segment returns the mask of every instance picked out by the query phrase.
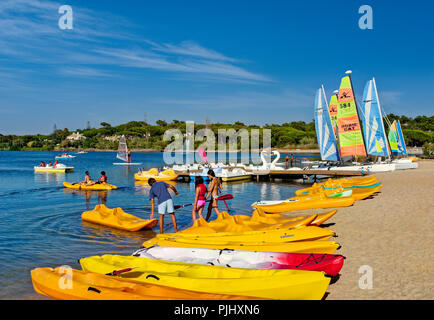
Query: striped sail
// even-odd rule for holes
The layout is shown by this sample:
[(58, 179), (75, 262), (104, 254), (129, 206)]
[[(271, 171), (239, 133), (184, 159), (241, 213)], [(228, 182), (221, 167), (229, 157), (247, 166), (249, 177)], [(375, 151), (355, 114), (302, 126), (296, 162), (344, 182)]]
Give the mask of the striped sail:
[(329, 105), (329, 113), (335, 136), (337, 136), (337, 95), (335, 94), (334, 93), (331, 97)]
[(340, 147), (341, 157), (348, 156), (366, 156), (365, 148), (359, 120), (357, 112), (357, 108), (352, 87), (350, 76), (346, 76), (342, 78), (338, 96), (337, 118), (338, 126), (338, 136)]
[(397, 124), (396, 119), (390, 126), (388, 136), (389, 144), (393, 155), (399, 155), (398, 142), (398, 135)]
[(404, 137), (399, 120), (398, 120), (396, 124), (396, 127), (398, 135), (398, 150), (399, 154), (407, 154), (407, 151), (405, 143)]
[(387, 138), (384, 126), (381, 109), (378, 96), (376, 85), (374, 77), (373, 79), (368, 81), (365, 87), (363, 97), (363, 114), (362, 119), (366, 148), (366, 150), (369, 155), (390, 157), (389, 150), (387, 144)]
[(324, 90), (323, 86), (317, 90), (315, 100), (315, 123), (317, 138), (322, 160), (333, 161), (339, 161), (339, 157), (335, 138), (332, 125), (328, 111), (328, 107)]

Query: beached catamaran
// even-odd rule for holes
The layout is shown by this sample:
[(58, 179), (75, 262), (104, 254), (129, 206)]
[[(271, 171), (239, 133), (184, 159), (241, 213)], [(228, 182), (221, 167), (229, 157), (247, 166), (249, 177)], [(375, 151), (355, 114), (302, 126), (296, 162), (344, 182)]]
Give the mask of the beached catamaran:
[(320, 148), (321, 159), (327, 161), (339, 161), (340, 159), (336, 138), (333, 127), (331, 115), (329, 114), (328, 109), (326, 97), (323, 85), (321, 88), (317, 90), (315, 101), (315, 124), (317, 136), (318, 144)]
[[(367, 171), (372, 172), (379, 172), (392, 171), (396, 169), (404, 169), (417, 168), (417, 164), (408, 159), (399, 159), (391, 160), (391, 155), (398, 156), (407, 154), (403, 134), (399, 122), (394, 121), (390, 128), (389, 135), (387, 135), (383, 120), (383, 115), (374, 78), (368, 81), (364, 90), (362, 108), (358, 109), (351, 80), (351, 71), (347, 71), (346, 76), (341, 79), (341, 84), (337, 95), (332, 95), (328, 109), (324, 107), (325, 95), (323, 87), (318, 89), (315, 100), (315, 122), (318, 142), (322, 161), (341, 161), (334, 165), (326, 164), (329, 170)], [(375, 156), (375, 162), (360, 164), (356, 162), (348, 162), (359, 156)], [(327, 152), (333, 142), (337, 149), (336, 156), (331, 156)], [(334, 140), (324, 133), (332, 131), (336, 133)], [(328, 110), (328, 116), (324, 117), (324, 110)], [(363, 132), (360, 122), (360, 118), (363, 125)], [(382, 162), (382, 157), (388, 159)], [(359, 110), (361, 115), (359, 119)]]
[(117, 155), (116, 157), (125, 162), (119, 163), (112, 163), (115, 165), (140, 165), (143, 163), (132, 163), (130, 157), (128, 156), (129, 152), (127, 145), (125, 136), (123, 134), (121, 138), (120, 138)]

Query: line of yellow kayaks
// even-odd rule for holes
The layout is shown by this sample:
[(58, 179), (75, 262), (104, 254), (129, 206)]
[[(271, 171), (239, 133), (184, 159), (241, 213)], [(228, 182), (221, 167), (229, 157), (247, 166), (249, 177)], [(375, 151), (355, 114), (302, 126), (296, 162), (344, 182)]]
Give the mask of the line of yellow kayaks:
[[(36, 291), (56, 299), (144, 299), (148, 300), (177, 299), (185, 300), (218, 299), (323, 299), (331, 279), (322, 271), (297, 270), (297, 268), (240, 268), (162, 260), (140, 256), (103, 255), (87, 257), (80, 259), (81, 270), (58, 268), (38, 268), (31, 271), (33, 285)], [(305, 209), (309, 206), (320, 208), (353, 204), (356, 198), (377, 192), (382, 185), (373, 176), (366, 179), (351, 179), (339, 181), (328, 181), (303, 190), (288, 202), (289, 207), (275, 209), (276, 213), (270, 213), (260, 205), (255, 205), (253, 215), (232, 215), (222, 211), (215, 220), (208, 222), (203, 219), (197, 219), (190, 228), (176, 233), (160, 234), (142, 244), (144, 248), (159, 247), (167, 247), (176, 252), (186, 252), (175, 248), (196, 248), (241, 251), (248, 256), (250, 251), (291, 254), (333, 254), (341, 246), (331, 239), (335, 235), (333, 231), (320, 226), (336, 214), (336, 209), (321, 213), (296, 215), (293, 211)], [(137, 231), (157, 223), (156, 219), (150, 220), (141, 219), (125, 212), (120, 208), (109, 209), (103, 205), (97, 205), (95, 209), (82, 213), (82, 220), (124, 230)], [(69, 289), (67, 281), (64, 288), (58, 284), (69, 275), (72, 282)], [(290, 215), (280, 212), (292, 211)]]
[(353, 205), (355, 201), (366, 199), (379, 191), (383, 186), (374, 175), (366, 178), (360, 178), (329, 180), (323, 183), (315, 183), (312, 187), (298, 190), (296, 192), (296, 196), (285, 200), (265, 201), (257, 201), (251, 205), (255, 208), (259, 208), (268, 213), (282, 213), (300, 210), (311, 209), (346, 207)]

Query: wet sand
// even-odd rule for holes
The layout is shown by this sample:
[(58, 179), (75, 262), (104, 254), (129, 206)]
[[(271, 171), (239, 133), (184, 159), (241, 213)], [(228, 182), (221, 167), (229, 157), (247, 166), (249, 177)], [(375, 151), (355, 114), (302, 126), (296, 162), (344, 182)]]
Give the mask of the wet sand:
[[(384, 186), (379, 193), (372, 198), (358, 201), (352, 206), (338, 209), (338, 213), (329, 220), (332, 225), (327, 227), (334, 230), (338, 236), (335, 240), (343, 246), (337, 253), (344, 255), (346, 259), (339, 280), (329, 286), (327, 300), (342, 299), (434, 299), (434, 234), (433, 229), (434, 207), (434, 161), (419, 161), (419, 168), (410, 170), (400, 170), (393, 172), (376, 174)], [(372, 289), (360, 289), (359, 280), (367, 272), (359, 273), (359, 268), (365, 265), (370, 266), (372, 270)]]

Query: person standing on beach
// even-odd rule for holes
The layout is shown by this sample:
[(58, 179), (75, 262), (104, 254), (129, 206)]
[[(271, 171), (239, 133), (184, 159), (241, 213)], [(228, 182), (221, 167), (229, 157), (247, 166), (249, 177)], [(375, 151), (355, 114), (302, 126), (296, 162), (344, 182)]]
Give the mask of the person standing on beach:
[(211, 168), (207, 173), (210, 180), (210, 182), (207, 195), (205, 199), (206, 201), (211, 195), (211, 201), (209, 207), (208, 205), (208, 210), (206, 218), (206, 221), (208, 221), (211, 215), (211, 212), (213, 208), (217, 215), (219, 214), (218, 203), (217, 199), (218, 195), (222, 188), (221, 185), (219, 178), (216, 177), (214, 172)]
[(289, 158), (288, 153), (285, 158), (285, 169), (288, 169), (289, 167)]
[(156, 197), (158, 200), (158, 207), (159, 219), (160, 233), (163, 233), (164, 215), (167, 213), (169, 213), (171, 217), (175, 232), (177, 232), (177, 228), (176, 217), (175, 217), (173, 201), (168, 189), (171, 189), (177, 195), (179, 194), (175, 187), (166, 183), (161, 181), (157, 182), (154, 178), (149, 178), (148, 183), (151, 187), (149, 194), (149, 199), (151, 202), (151, 212), (150, 219), (153, 219), (154, 215), (154, 198)]
[(129, 164), (131, 161), (131, 152), (129, 149), (127, 154), (128, 160)]
[(293, 167), (295, 158), (294, 159), (294, 154), (291, 154), (291, 167)]

